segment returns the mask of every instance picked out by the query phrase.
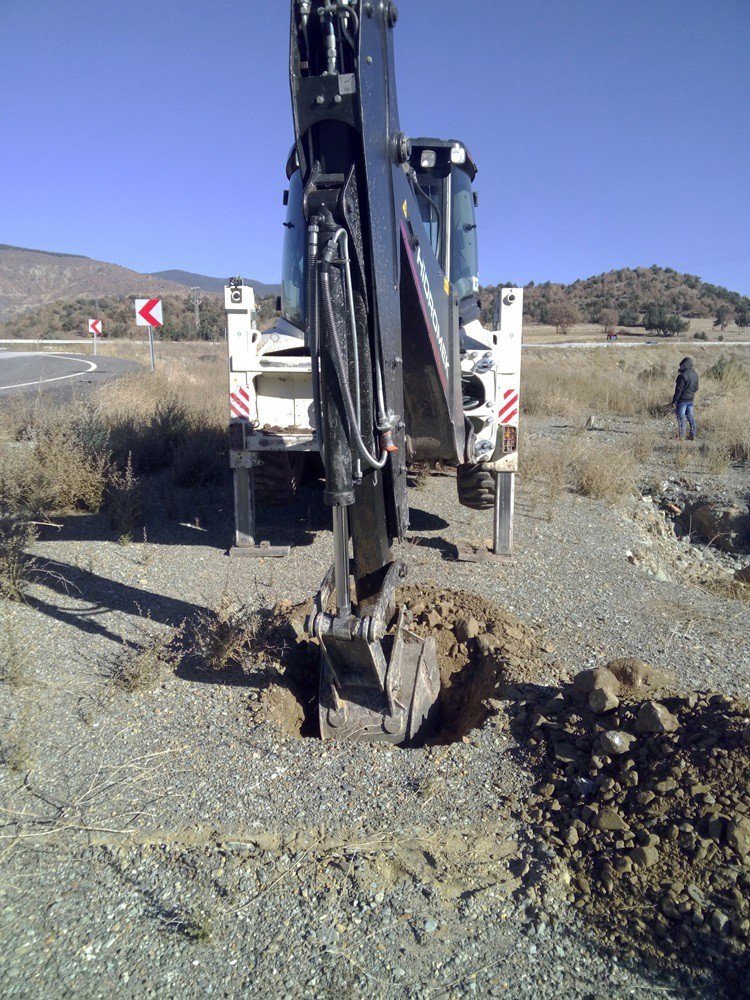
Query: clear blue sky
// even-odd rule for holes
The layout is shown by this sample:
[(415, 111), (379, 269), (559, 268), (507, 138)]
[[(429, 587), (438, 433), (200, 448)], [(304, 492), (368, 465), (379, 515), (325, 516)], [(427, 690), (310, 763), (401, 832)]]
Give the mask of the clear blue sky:
[[(750, 0), (400, 0), (395, 52), (402, 125), (407, 133), (463, 138), (479, 163), (480, 280), (570, 280), (622, 266), (662, 263), (750, 294)], [(269, 281), (279, 280), (284, 163), (292, 140), (287, 74), (289, 0), (0, 0), (0, 242), (81, 253), (146, 271), (178, 267), (219, 276), (237, 273)]]

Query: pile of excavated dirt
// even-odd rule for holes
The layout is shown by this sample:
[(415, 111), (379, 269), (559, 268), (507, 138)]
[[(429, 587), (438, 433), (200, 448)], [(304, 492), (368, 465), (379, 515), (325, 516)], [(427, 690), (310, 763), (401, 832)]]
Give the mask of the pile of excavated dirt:
[(407, 609), (410, 619), (409, 628), (422, 637), (432, 636), (435, 640), (441, 685), (435, 731), (429, 741), (441, 743), (455, 742), (483, 723), (493, 711), (489, 703), (511, 680), (517, 683), (541, 681), (545, 671), (540, 644), (536, 634), (517, 617), (472, 593), (428, 586), (409, 586), (398, 589), (397, 601)]
[(555, 689), (515, 684), (495, 706), (506, 714), (517, 740), (528, 752), (536, 779), (533, 795), (519, 809), (529, 835), (542, 838), (564, 863), (570, 901), (578, 907), (607, 948), (675, 967), (703, 968), (713, 964), (729, 977), (745, 974), (750, 933), (750, 705), (717, 693), (665, 694), (675, 679), (637, 660), (621, 660), (578, 674), (570, 685)]

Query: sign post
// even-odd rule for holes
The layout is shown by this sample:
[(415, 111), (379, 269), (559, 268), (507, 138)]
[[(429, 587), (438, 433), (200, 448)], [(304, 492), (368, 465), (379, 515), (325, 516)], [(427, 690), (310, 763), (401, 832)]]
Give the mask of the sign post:
[(95, 356), (97, 353), (97, 337), (102, 335), (102, 319), (94, 319), (88, 318), (88, 332), (93, 338), (93, 352)]
[(150, 368), (153, 373), (155, 369), (155, 362), (153, 328), (159, 328), (163, 326), (163, 312), (161, 299), (152, 298), (150, 299), (135, 299), (136, 325), (141, 326), (148, 326), (149, 332)]

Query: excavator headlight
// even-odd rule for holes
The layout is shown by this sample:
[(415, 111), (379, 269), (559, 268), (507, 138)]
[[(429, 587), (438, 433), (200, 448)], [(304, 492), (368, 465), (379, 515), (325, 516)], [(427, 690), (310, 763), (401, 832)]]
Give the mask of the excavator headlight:
[(450, 156), (451, 163), (456, 164), (464, 164), (466, 161), (466, 150), (458, 144), (455, 144), (451, 147)]
[(436, 152), (433, 150), (423, 150), (421, 154), (420, 164), (423, 169), (431, 169), (435, 167), (436, 161)]

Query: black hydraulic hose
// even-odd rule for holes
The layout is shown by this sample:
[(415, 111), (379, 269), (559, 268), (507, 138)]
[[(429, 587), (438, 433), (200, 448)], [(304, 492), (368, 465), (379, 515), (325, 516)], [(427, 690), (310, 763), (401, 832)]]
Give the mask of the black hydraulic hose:
[(329, 270), (333, 254), (337, 247), (336, 241), (330, 241), (322, 257), (320, 264), (320, 283), (325, 314), (330, 333), (329, 341), (332, 359), (336, 371), (351, 433), (358, 452), (363, 462), (369, 467), (375, 469), (383, 469), (388, 458), (388, 452), (383, 449), (380, 460), (375, 459), (370, 453), (362, 438), (360, 429), (357, 422), (356, 412), (346, 372), (346, 364), (337, 335), (337, 329), (330, 288)]
[(308, 229), (307, 260), (307, 303), (308, 327), (310, 334), (309, 348), (311, 357), (311, 366), (313, 397), (313, 409), (314, 419), (319, 446), (322, 448), (322, 416), (320, 400), (320, 376), (319, 353), (320, 348), (319, 313), (317, 291), (317, 259), (319, 227), (312, 223)]

